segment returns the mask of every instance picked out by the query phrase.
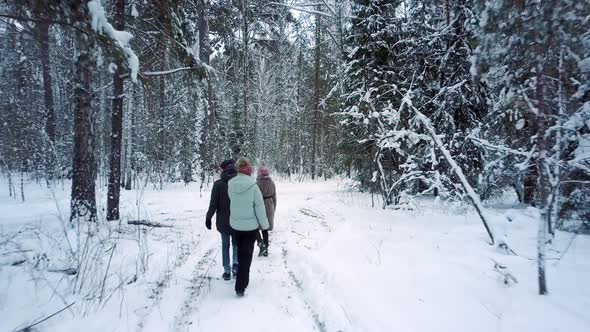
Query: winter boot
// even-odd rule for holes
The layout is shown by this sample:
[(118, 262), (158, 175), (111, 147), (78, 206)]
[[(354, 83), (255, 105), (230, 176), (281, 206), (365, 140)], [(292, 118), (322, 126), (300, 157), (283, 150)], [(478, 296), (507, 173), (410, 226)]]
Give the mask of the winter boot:
[(237, 298), (238, 297), (244, 297), (245, 293), (244, 291), (236, 291)]
[(228, 272), (224, 272), (222, 276), (223, 279), (227, 281), (231, 279), (231, 274)]
[(259, 257), (262, 256), (267, 257), (268, 255), (268, 247), (266, 245), (262, 244), (261, 244), (260, 248)]

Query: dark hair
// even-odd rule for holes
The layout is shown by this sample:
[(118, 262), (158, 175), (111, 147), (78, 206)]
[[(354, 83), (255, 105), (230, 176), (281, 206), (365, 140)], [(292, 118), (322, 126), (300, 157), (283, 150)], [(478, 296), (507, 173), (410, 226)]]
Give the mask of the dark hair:
[(229, 168), (230, 166), (235, 165), (235, 161), (233, 159), (229, 159), (224, 161), (220, 164), (220, 168), (223, 170), (225, 170)]

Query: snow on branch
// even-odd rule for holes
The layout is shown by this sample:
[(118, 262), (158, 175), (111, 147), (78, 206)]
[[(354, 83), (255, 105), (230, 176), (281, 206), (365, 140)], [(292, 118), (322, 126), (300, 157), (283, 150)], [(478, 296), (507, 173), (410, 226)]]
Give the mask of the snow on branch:
[(88, 8), (90, 13), (92, 29), (99, 33), (103, 33), (116, 42), (116, 43), (126, 55), (128, 64), (131, 71), (131, 77), (134, 83), (136, 82), (139, 69), (139, 60), (137, 56), (130, 46), (129, 42), (133, 38), (132, 34), (126, 31), (120, 31), (115, 29), (108, 21), (106, 17), (104, 8), (101, 3), (101, 0), (92, 0), (88, 2)]
[(144, 76), (161, 76), (173, 74), (181, 71), (198, 70), (202, 68), (198, 67), (179, 67), (181, 68), (177, 68), (165, 71), (158, 71), (142, 72), (141, 75)]
[[(289, 9), (293, 10), (310, 14), (313, 14), (333, 19), (338, 18), (333, 14), (321, 11), (311, 9), (301, 8), (299, 5), (297, 6), (286, 4), (274, 2), (271, 2), (267, 4), (270, 5), (274, 5), (283, 6)], [(350, 18), (352, 19), (357, 17), (346, 15), (342, 15), (342, 18)]]
[(518, 150), (512, 149), (508, 147), (505, 146), (495, 145), (486, 140), (479, 138), (474, 137), (472, 136), (468, 136), (467, 138), (473, 141), (486, 148), (508, 153), (511, 154), (527, 157), (531, 156), (531, 152), (525, 152)]
[[(497, 239), (489, 218), (486, 214), (479, 196), (473, 189), (467, 180), (461, 168), (457, 164), (440, 138), (436, 133), (434, 128), (429, 119), (414, 106), (411, 99), (412, 91), (410, 88), (403, 96), (401, 107), (406, 106), (413, 110), (417, 119), (425, 128), (429, 133), (436, 146), (441, 152), (459, 179), (464, 189), (467, 193), (479, 215), (486, 230), (491, 240), (492, 245), (496, 244), (501, 248), (507, 248), (507, 244), (503, 240), (497, 241)], [(456, 85), (448, 89), (452, 90), (461, 85)]]

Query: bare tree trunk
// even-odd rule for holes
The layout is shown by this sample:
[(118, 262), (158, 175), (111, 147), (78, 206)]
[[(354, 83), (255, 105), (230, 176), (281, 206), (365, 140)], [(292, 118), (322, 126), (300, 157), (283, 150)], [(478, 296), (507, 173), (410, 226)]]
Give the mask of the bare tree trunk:
[(445, 0), (446, 17), (446, 19), (447, 27), (450, 23), (450, 6), (449, 1), (451, 0)]
[[(201, 187), (203, 186), (207, 170), (212, 161), (208, 142), (213, 126), (215, 117), (213, 103), (213, 94), (210, 73), (207, 73), (207, 106), (205, 110), (205, 115), (202, 121), (200, 150), (201, 160), (201, 173), (200, 177), (201, 181)], [(199, 56), (201, 61), (209, 66), (210, 60), (209, 26), (208, 19), (208, 0), (197, 0), (198, 30), (199, 28)]]
[[(316, 167), (317, 134), (319, 105), (320, 103), (320, 66), (321, 44), (321, 24), (320, 15), (316, 14), (315, 49), (314, 74), (314, 97), (313, 108), (312, 141), (311, 164), (311, 176), (312, 180), (315, 179)], [(321, 7), (318, 5), (317, 11), (321, 11)]]
[(242, 30), (243, 38), (243, 88), (242, 92), (243, 96), (243, 116), (242, 133), (245, 141), (249, 143), (250, 139), (248, 112), (248, 88), (249, 66), (249, 25), (248, 18), (249, 4), (248, 0), (242, 0), (243, 32)]
[[(210, 64), (210, 55), (211, 51), (209, 37), (209, 22), (208, 18), (209, 10), (209, 0), (198, 0), (197, 3), (199, 35), (199, 56), (201, 61), (208, 65)], [(213, 88), (210, 75), (208, 73), (207, 78), (207, 102), (208, 107), (207, 109), (208, 127), (212, 128), (215, 118), (215, 111), (213, 97)]]
[(22, 171), (21, 172), (20, 190), (21, 192), (21, 201), (24, 202), (25, 202), (24, 185), (24, 171)]
[(49, 34), (49, 23), (45, 22), (41, 22), (37, 24), (38, 39), (40, 46), (40, 57), (42, 68), (45, 107), (46, 113), (46, 117), (45, 130), (51, 143), (55, 142), (55, 131), (56, 126), (55, 121), (55, 115), (53, 95), (51, 70), (50, 69), (50, 57)]
[[(539, 178), (538, 186), (540, 197), (540, 204), (539, 208), (541, 212), (539, 224), (538, 241), (538, 272), (539, 294), (544, 295), (548, 293), (546, 282), (545, 255), (546, 237), (549, 214), (548, 212), (549, 204), (549, 178), (547, 160), (547, 149), (549, 148), (546, 136), (546, 125), (547, 105), (545, 101), (545, 88), (543, 66), (538, 63), (537, 70), (537, 79), (536, 90), (537, 108), (539, 119), (537, 122), (538, 127), (537, 136), (537, 143), (539, 154), (536, 161), (539, 174)], [(543, 50), (540, 42), (537, 46), (539, 54), (543, 54)]]
[(134, 86), (132, 89), (132, 94), (129, 99), (128, 108), (128, 116), (126, 121), (127, 125), (125, 129), (127, 133), (126, 135), (125, 148), (125, 177), (124, 186), (125, 190), (131, 190), (132, 186), (133, 176), (132, 162), (134, 147), (134, 131), (136, 111), (134, 110), (137, 108), (135, 88)]
[[(157, 135), (159, 144), (164, 144), (167, 140), (167, 130), (165, 126), (166, 117), (167, 113), (166, 104), (166, 80), (164, 76), (160, 76), (159, 81), (158, 103), (159, 107), (159, 112), (158, 110), (159, 118), (159, 130)], [(163, 188), (164, 175), (166, 168), (165, 162), (166, 158), (164, 151), (160, 148), (157, 153), (158, 159), (159, 187), (161, 191)], [(161, 47), (159, 56), (160, 58), (160, 70), (163, 71), (166, 69), (166, 59), (167, 51), (166, 47)]]
[(9, 197), (13, 197), (13, 195), (16, 196), (16, 195), (13, 191), (13, 185), (12, 176), (9, 170), (8, 175), (8, 181), (9, 193)]
[[(108, 184), (107, 205), (107, 220), (110, 221), (120, 219), (120, 210), (121, 168), (122, 136), (123, 138), (123, 112), (124, 90), (124, 80), (123, 75), (125, 74), (123, 61), (120, 58), (117, 63), (117, 68), (113, 76), (113, 90), (111, 120), (111, 130), (110, 141), (111, 145), (110, 158), (110, 167)], [(115, 0), (114, 28), (120, 31), (124, 30), (125, 26), (125, 0)]]
[[(77, 43), (79, 50), (79, 55), (76, 62), (76, 81), (74, 105), (74, 145), (72, 173), (71, 209), (70, 222), (81, 221), (97, 222), (97, 216), (95, 190), (95, 183), (97, 170), (94, 154), (95, 146), (95, 111), (92, 105), (93, 95), (92, 86), (93, 74), (96, 64), (96, 53), (93, 39), (83, 34), (76, 34)], [(88, 12), (87, 1), (82, 1), (75, 6), (74, 13), (76, 24), (81, 25), (88, 21)]]

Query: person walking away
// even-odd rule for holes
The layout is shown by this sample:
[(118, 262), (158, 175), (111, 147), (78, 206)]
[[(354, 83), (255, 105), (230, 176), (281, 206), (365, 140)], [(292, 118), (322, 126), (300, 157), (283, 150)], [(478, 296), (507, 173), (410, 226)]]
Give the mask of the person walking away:
[(276, 195), (276, 186), (270, 176), (270, 170), (266, 167), (259, 167), (257, 173), (257, 184), (262, 194), (265, 207), (266, 214), (269, 224), (268, 230), (262, 230), (257, 233), (257, 241), (260, 249), (259, 256), (268, 256), (269, 238), (269, 231), (272, 231), (274, 226), (274, 217), (276, 209), (277, 200)]
[[(236, 238), (232, 233), (233, 231), (230, 225), (230, 202), (228, 194), (228, 182), (238, 174), (233, 160), (226, 160), (220, 164), (222, 171), (221, 176), (219, 180), (215, 181), (211, 194), (210, 202), (208, 211), (206, 215), (206, 225), (207, 229), (211, 230), (211, 220), (214, 214), (216, 214), (216, 228), (221, 235), (222, 247), (222, 262), (224, 270), (222, 277), (225, 280), (230, 280), (232, 271), (235, 279), (237, 277), (238, 265), (238, 258)], [(232, 245), (232, 255), (233, 267), (231, 264), (229, 255), (230, 243), (230, 238)]]
[(238, 175), (228, 182), (228, 192), (230, 200), (230, 224), (234, 231), (238, 248), (238, 259), (239, 263), (235, 286), (236, 296), (242, 297), (249, 283), (249, 276), (256, 237), (259, 228), (265, 230), (269, 228), (269, 224), (267, 219), (263, 197), (255, 181), (252, 177), (252, 166), (247, 158), (242, 157), (237, 160), (237, 167)]

